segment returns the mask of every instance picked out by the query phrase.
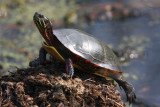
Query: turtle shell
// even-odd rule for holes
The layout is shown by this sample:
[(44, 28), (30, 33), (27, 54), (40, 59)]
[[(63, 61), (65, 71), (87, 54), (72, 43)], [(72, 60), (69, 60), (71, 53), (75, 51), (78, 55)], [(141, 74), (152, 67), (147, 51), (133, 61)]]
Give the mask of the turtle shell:
[(61, 43), (72, 52), (77, 55), (78, 55), (83, 58), (87, 60), (88, 60), (94, 64), (104, 68), (110, 69), (116, 71), (121, 71), (120, 64), (117, 58), (111, 49), (105, 44), (101, 41), (97, 39), (91, 35), (76, 29), (57, 29), (59, 30), (54, 30), (54, 34)]

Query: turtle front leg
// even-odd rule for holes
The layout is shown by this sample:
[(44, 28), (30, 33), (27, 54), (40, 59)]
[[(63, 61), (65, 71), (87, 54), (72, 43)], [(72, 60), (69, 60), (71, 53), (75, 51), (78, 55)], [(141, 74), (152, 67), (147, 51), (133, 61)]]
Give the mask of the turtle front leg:
[(135, 102), (136, 98), (135, 92), (133, 91), (135, 91), (132, 85), (127, 82), (127, 81), (119, 79), (115, 79), (115, 80), (119, 85), (119, 86), (123, 88), (125, 92), (127, 97), (127, 102), (128, 100), (130, 105), (132, 103)]
[(40, 65), (44, 65), (46, 61), (46, 56), (47, 52), (46, 51), (42, 46), (39, 51), (39, 58), (34, 60), (29, 63), (29, 66), (32, 67), (36, 67)]
[(62, 77), (68, 78), (72, 78), (74, 74), (74, 69), (72, 61), (69, 57), (68, 59), (65, 60), (66, 64), (66, 73), (63, 73)]
[(44, 65), (46, 61), (46, 56), (47, 52), (42, 46), (39, 51), (39, 57), (40, 65)]

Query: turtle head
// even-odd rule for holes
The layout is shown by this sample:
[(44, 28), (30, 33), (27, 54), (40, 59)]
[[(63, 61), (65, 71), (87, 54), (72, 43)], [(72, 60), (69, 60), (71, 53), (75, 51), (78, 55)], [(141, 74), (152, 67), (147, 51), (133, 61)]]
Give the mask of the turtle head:
[(52, 29), (52, 24), (50, 20), (45, 16), (37, 12), (36, 11), (33, 17), (34, 22), (41, 33), (46, 32), (44, 31), (48, 30)]
[(34, 22), (36, 25), (41, 34), (46, 41), (47, 43), (51, 45), (52, 43), (51, 38), (54, 36), (53, 31), (52, 24), (50, 20), (45, 16), (37, 12), (36, 11), (33, 17)]

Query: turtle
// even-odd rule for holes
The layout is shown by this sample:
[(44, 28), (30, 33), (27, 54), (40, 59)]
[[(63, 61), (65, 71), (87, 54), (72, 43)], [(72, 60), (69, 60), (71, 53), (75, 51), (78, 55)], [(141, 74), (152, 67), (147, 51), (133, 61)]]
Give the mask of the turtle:
[(123, 88), (126, 94), (126, 95), (130, 105), (132, 103), (136, 101), (136, 96), (134, 87), (123, 78), (123, 72), (121, 69), (118, 59), (114, 53), (105, 43), (100, 40), (99, 40), (90, 34), (84, 32), (77, 29), (66, 28), (53, 30), (52, 22), (45, 16), (37, 12), (36, 11), (33, 17), (34, 22), (45, 41), (42, 41), (42, 46), (39, 51), (39, 62), (37, 63), (30, 63), (30, 66), (33, 67), (44, 64), (46, 60), (46, 57), (47, 53), (51, 56), (58, 59), (66, 64), (66, 72), (62, 75), (67, 78), (72, 78), (74, 74), (74, 68), (78, 68), (79, 69), (105, 78), (109, 78), (116, 81), (120, 87), (121, 88)]

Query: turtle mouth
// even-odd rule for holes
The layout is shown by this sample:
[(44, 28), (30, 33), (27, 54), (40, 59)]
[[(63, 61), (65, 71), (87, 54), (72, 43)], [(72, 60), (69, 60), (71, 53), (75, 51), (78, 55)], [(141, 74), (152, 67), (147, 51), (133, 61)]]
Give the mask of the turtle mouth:
[(33, 17), (34, 22), (39, 29), (42, 28), (46, 28), (44, 29), (48, 28), (51, 28), (52, 25), (49, 19), (43, 15), (37, 12), (36, 11)]

